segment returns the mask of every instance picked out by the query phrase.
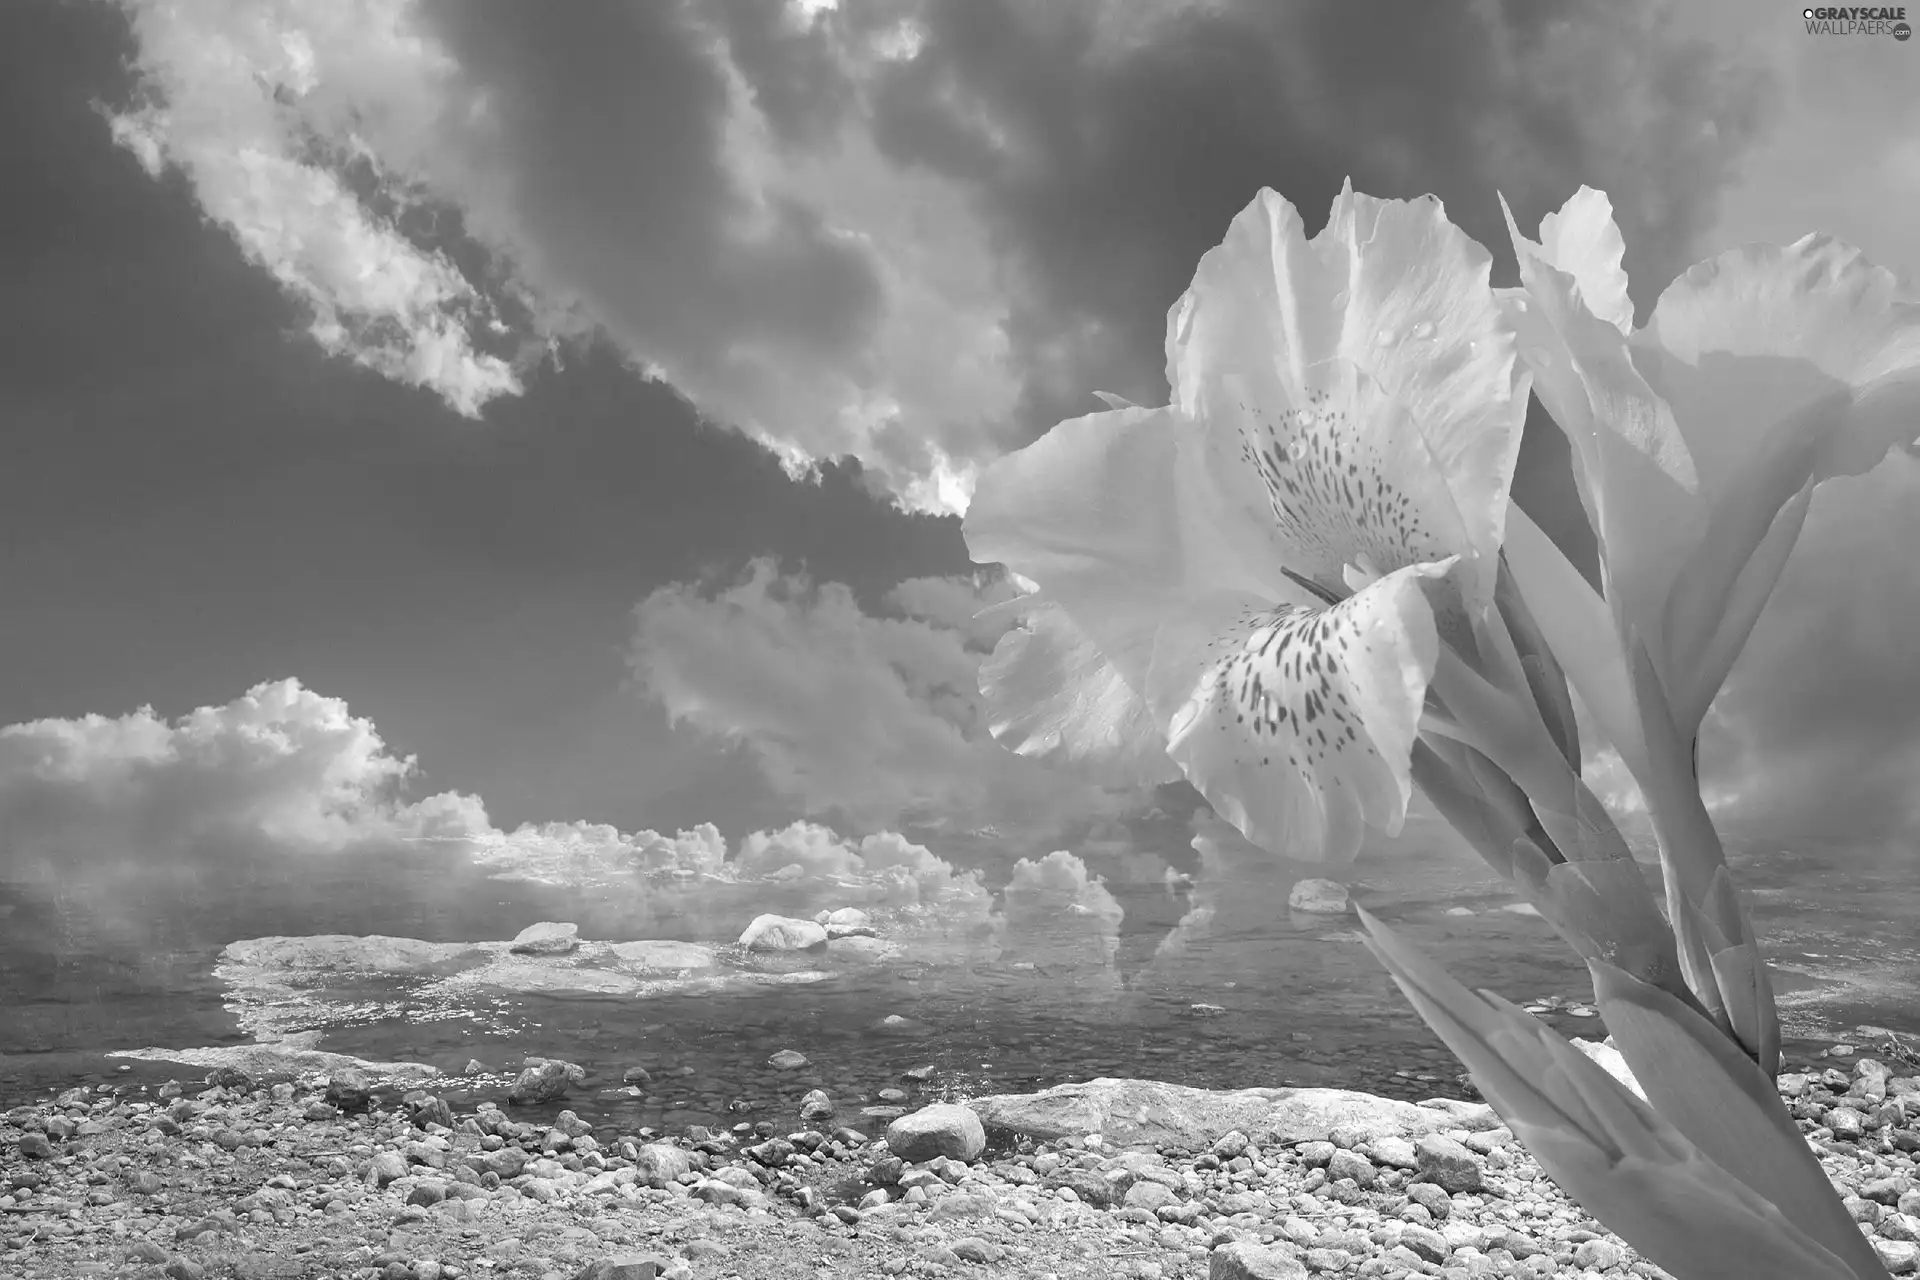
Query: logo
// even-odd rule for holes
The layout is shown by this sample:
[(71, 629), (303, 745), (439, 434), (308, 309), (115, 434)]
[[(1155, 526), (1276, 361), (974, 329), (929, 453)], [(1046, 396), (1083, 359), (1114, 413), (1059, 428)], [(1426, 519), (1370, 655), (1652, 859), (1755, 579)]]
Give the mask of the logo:
[(1802, 9), (1808, 35), (1847, 36), (1892, 36), (1896, 41), (1905, 42), (1911, 37), (1905, 6), (1850, 6), (1842, 7), (1821, 6)]

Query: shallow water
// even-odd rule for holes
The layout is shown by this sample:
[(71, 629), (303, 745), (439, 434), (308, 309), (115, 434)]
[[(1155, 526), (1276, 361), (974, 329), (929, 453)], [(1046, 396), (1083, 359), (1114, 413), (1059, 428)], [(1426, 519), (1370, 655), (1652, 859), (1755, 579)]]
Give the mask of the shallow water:
[[(1331, 1083), (1412, 1098), (1459, 1092), (1454, 1060), (1420, 1022), (1344, 920), (1289, 912), (1290, 879), (1268, 862), (1213, 858), (1174, 882), (1114, 863), (1103, 888), (1065, 878), (985, 885), (906, 904), (842, 877), (816, 875), (785, 882), (662, 877), (571, 887), (495, 880), (457, 854), (416, 850), (209, 876), (109, 889), (0, 884), (0, 1098), (107, 1069), (94, 1055), (117, 1048), (216, 1046), (304, 1031), (319, 1033), (317, 1047), (379, 1061), (423, 1061), (454, 1073), (473, 1060), (508, 1073), (529, 1053), (579, 1061), (611, 1088), (631, 1064), (654, 1074), (643, 1097), (599, 1091), (589, 1105), (637, 1125), (750, 1119), (802, 1088), (820, 1085), (844, 1103), (875, 1102), (880, 1088), (904, 1087), (912, 1100), (1027, 1088), (1101, 1075), (1141, 1075), (1208, 1087)], [(237, 939), (283, 934), (385, 934), (444, 942), (506, 939), (536, 920), (576, 921), (584, 938), (730, 942), (755, 913), (802, 914), (863, 903), (899, 954), (873, 965), (723, 955), (724, 989), (603, 997), (448, 990), (425, 977), (365, 976), (270, 996), (234, 987), (215, 972), (221, 947)], [(1783, 1024), (1801, 1052), (1865, 1023), (1920, 1034), (1920, 882), (1911, 853), (1831, 854), (1753, 848), (1734, 857), (1779, 976)], [(1437, 851), (1429, 856), (1362, 859), (1355, 897), (1439, 958), (1458, 978), (1522, 1001), (1558, 998), (1575, 1007), (1546, 1015), (1566, 1034), (1602, 1037), (1605, 1028), (1574, 1011), (1590, 993), (1584, 969), (1540, 920), (1503, 909), (1513, 898), (1477, 861)], [(799, 1049), (815, 1065), (787, 1076), (763, 1065), (778, 1048)], [(792, 985), (742, 985), (784, 967)], [(935, 1066), (925, 1084), (902, 1082), (905, 1069)]]

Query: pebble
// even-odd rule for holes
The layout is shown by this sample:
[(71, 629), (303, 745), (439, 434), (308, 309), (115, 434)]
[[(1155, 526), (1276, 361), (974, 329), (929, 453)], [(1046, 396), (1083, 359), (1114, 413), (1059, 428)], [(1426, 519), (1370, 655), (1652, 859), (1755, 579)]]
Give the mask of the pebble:
[[(1110, 1274), (1129, 1276), (1437, 1276), (1447, 1280), (1563, 1274), (1656, 1277), (1661, 1274), (1561, 1196), (1504, 1128), (1450, 1129), (1416, 1138), (1357, 1127), (1293, 1144), (1226, 1132), (1200, 1149), (1123, 1149), (1100, 1139), (1025, 1140), (988, 1160), (971, 1110), (939, 1104), (908, 1115), (883, 1145), (852, 1129), (744, 1123), (742, 1137), (690, 1127), (671, 1139), (572, 1111), (520, 1113), (419, 1089), (357, 1115), (306, 1119), (331, 1086), (317, 1078), (268, 1092), (236, 1080), (189, 1097), (116, 1086), (0, 1113), (0, 1153), (22, 1153), (0, 1172), (0, 1274), (26, 1274), (15, 1259), (100, 1257), (165, 1271), (170, 1280), (204, 1280), (208, 1260), (237, 1253), (300, 1258), (311, 1273), (346, 1280), (480, 1280), (487, 1275), (625, 1280), (650, 1268), (668, 1280), (725, 1274), (727, 1250), (760, 1247), (759, 1224), (803, 1230), (808, 1259), (859, 1249), (867, 1260), (843, 1274), (896, 1274), (927, 1261), (972, 1274), (1082, 1274), (1067, 1258), (1112, 1258)], [(1848, 1069), (1782, 1076), (1780, 1088), (1889, 1271), (1904, 1276), (1920, 1268), (1920, 1080), (1869, 1058)], [(1858, 1137), (1844, 1138), (1827, 1120), (1846, 1111), (1862, 1117)], [(643, 1238), (638, 1224), (707, 1224)]]
[(923, 1161), (942, 1156), (967, 1162), (977, 1159), (985, 1149), (986, 1137), (980, 1118), (971, 1108), (952, 1104), (935, 1104), (892, 1120), (888, 1127), (885, 1140), (890, 1151), (905, 1161)]

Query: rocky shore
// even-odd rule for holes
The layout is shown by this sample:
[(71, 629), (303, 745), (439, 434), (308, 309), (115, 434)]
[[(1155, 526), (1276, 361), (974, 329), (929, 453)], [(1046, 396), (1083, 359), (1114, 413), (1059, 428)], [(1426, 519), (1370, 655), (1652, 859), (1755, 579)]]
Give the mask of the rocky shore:
[[(501, 1101), (461, 1098), (347, 1069), (272, 1082), (221, 1069), (201, 1082), (80, 1087), (0, 1117), (0, 1273), (23, 1280), (124, 1277), (176, 1280), (475, 1280), (498, 1275), (543, 1280), (784, 1280), (789, 1277), (954, 1276), (1255, 1280), (1311, 1276), (1661, 1276), (1560, 1194), (1485, 1105), (1442, 1098), (1421, 1105), (1336, 1089), (1199, 1090), (1136, 1080), (1101, 1080), (918, 1109), (873, 1134), (839, 1124), (833, 1100), (817, 1089), (796, 1100), (791, 1118), (670, 1134), (602, 1132), (564, 1106), (578, 1069), (535, 1058)], [(1896, 1276), (1920, 1269), (1920, 1079), (1870, 1057), (1781, 1080), (1779, 1087), (1860, 1224)]]

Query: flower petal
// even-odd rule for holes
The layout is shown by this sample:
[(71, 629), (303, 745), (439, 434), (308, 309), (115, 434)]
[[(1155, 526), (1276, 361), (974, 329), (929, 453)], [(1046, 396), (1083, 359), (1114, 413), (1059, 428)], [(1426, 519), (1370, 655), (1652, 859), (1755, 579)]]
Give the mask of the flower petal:
[(1513, 339), (1488, 286), (1488, 253), (1449, 223), (1438, 200), (1379, 201), (1347, 188), (1335, 203), (1326, 228), (1309, 243), (1295, 208), (1268, 189), (1233, 221), (1223, 243), (1203, 257), (1191, 288), (1169, 314), (1168, 371), (1176, 408), (1204, 431), (1208, 472), (1225, 505), (1259, 532), (1272, 558), (1330, 586), (1364, 555), (1380, 574), (1457, 554), (1466, 558), (1458, 577), (1470, 607), (1491, 598), (1493, 571), (1527, 400), (1526, 377), (1516, 366)]
[[(1539, 255), (1558, 269), (1571, 275), (1583, 305), (1596, 317), (1608, 323), (1624, 335), (1632, 332), (1634, 311), (1623, 266), (1624, 240), (1612, 217), (1611, 202), (1605, 193), (1583, 185), (1557, 212), (1545, 216), (1540, 223)], [(1502, 197), (1502, 205), (1511, 231), (1514, 220)]]
[(978, 563), (998, 562), (1039, 585), (1133, 689), (1143, 688), (1151, 658), (1153, 633), (1161, 618), (1181, 609), (1195, 582), (1223, 564), (1229, 548), (1189, 547), (1192, 540), (1181, 527), (1180, 501), (1170, 480), (1179, 468), (1179, 440), (1173, 416), (1165, 409), (1128, 409), (1093, 414), (1061, 423), (1031, 445), (995, 461), (981, 473), (963, 526), (970, 553)]
[(1164, 722), (1156, 721), (1146, 704), (1059, 606), (1048, 602), (1017, 601), (1027, 606), (1024, 626), (1006, 633), (978, 671), (992, 737), (1014, 753), (1065, 768), (1107, 784), (1148, 786), (1178, 780), (1181, 771), (1167, 755)]
[[(1423, 1018), (1469, 1069), (1476, 1084), (1536, 1160), (1570, 1196), (1650, 1260), (1684, 1280), (1857, 1280), (1874, 1272), (1856, 1271), (1680, 1133), (1599, 1066), (1541, 1023), (1496, 995), (1470, 992), (1432, 960), (1359, 908), (1367, 943)], [(1648, 1075), (1635, 1068), (1643, 1087)]]
[[(1578, 273), (1596, 274), (1591, 260), (1579, 255), (1564, 263), (1548, 257), (1549, 246), (1531, 244), (1513, 228), (1514, 246), (1527, 296), (1520, 336), (1522, 358), (1535, 369), (1541, 401), (1566, 435), (1579, 462), (1577, 477), (1601, 551), (1606, 599), (1618, 623), (1659, 617), (1682, 555), (1696, 544), (1705, 521), (1695, 464), (1671, 412), (1636, 368), (1625, 336), (1616, 325), (1595, 315), (1585, 301)], [(1665, 653), (1655, 653), (1657, 667), (1666, 675)]]
[[(1695, 266), (1665, 291), (1646, 330), (1634, 339), (1636, 364), (1671, 407), (1699, 469), (1702, 493), (1711, 513), (1700, 544), (1675, 582), (1659, 641), (1680, 663), (1661, 662), (1661, 671), (1685, 672), (1685, 682), (1672, 690), (1676, 719), (1684, 733), (1697, 729), (1725, 667), (1697, 660), (1707, 647), (1736, 655), (1787, 557), (1776, 548), (1762, 560), (1772, 579), (1748, 569), (1782, 508), (1806, 488), (1834, 477), (1869, 472), (1896, 446), (1907, 448), (1920, 438), (1920, 304), (1900, 300), (1893, 275), (1872, 265), (1855, 249), (1823, 236), (1808, 236), (1789, 246), (1749, 246)], [(1744, 628), (1728, 626), (1727, 603), (1739, 584)]]
[(1218, 813), (1254, 842), (1275, 852), (1302, 859), (1350, 860), (1359, 847), (1361, 820), (1397, 835), (1410, 797), (1409, 761), (1438, 648), (1431, 612), (1419, 581), (1445, 573), (1451, 562), (1398, 569), (1334, 606), (1286, 605), (1276, 609), (1262, 598), (1222, 593), (1195, 602), (1188, 614), (1161, 627), (1146, 695), (1155, 712), (1168, 726), (1168, 752)]

